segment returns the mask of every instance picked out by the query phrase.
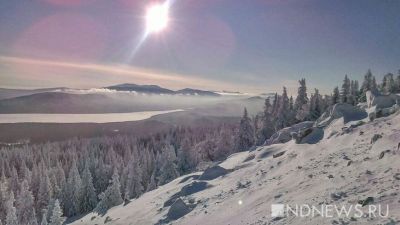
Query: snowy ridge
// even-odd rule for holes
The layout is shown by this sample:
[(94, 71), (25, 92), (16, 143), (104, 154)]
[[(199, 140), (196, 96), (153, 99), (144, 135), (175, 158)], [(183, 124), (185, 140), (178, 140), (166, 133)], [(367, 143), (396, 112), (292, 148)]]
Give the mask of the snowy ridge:
[[(281, 144), (276, 144), (258, 148), (253, 151), (237, 153), (218, 165), (228, 170), (227, 174), (212, 180), (194, 181), (203, 173), (199, 172), (180, 177), (171, 182), (143, 195), (124, 206), (122, 205), (112, 208), (103, 216), (92, 213), (70, 224), (92, 225), (97, 224), (126, 225), (181, 224), (215, 225), (270, 224), (395, 224), (400, 221), (400, 170), (398, 145), (400, 140), (400, 114), (396, 113), (387, 117), (375, 119), (374, 121), (359, 123), (352, 121), (358, 125), (349, 127), (349, 123), (345, 124), (343, 119), (336, 119), (330, 125), (336, 127), (335, 131), (315, 144), (296, 144), (294, 140)], [(388, 218), (377, 217), (345, 218), (306, 217), (302, 218), (294, 216), (271, 218), (271, 204), (308, 204), (317, 206), (323, 204), (351, 205), (365, 201), (367, 199), (372, 200), (374, 204), (388, 205), (390, 210)], [(181, 196), (187, 214), (175, 220), (168, 220), (167, 216), (172, 206), (164, 206), (169, 199), (186, 188), (200, 182), (206, 182), (206, 188), (195, 189), (195, 193)]]

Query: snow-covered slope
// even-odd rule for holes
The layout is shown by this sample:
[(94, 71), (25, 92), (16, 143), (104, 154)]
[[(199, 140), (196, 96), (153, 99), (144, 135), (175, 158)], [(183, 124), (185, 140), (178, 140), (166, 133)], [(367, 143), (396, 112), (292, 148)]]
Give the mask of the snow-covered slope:
[[(234, 154), (219, 165), (228, 170), (227, 174), (212, 180), (194, 180), (201, 172), (181, 177), (146, 194), (126, 205), (112, 208), (103, 216), (92, 213), (72, 223), (90, 225), (99, 224), (122, 225), (147, 225), (167, 223), (172, 224), (210, 225), (275, 224), (396, 224), (400, 219), (400, 153), (398, 146), (400, 139), (400, 113), (385, 117), (352, 128), (340, 130), (315, 144), (297, 144), (293, 141), (258, 148), (254, 151)], [(370, 204), (381, 204), (384, 209), (389, 206), (389, 218), (366, 216), (359, 218), (328, 218), (319, 216), (302, 218), (291, 215), (284, 217), (271, 217), (271, 204), (306, 204), (315, 206), (330, 204), (350, 206), (367, 199), (371, 200)], [(187, 206), (186, 211), (192, 210), (179, 219), (168, 222), (166, 218), (171, 206), (165, 203), (179, 192)], [(361, 209), (365, 210), (370, 206), (366, 205)]]

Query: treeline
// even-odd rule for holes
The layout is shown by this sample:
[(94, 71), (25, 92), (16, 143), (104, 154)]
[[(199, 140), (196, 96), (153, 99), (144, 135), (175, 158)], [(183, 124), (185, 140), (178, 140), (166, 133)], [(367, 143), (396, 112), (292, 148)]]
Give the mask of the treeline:
[(182, 175), (192, 171), (202, 164), (222, 160), (234, 151), (234, 137), (237, 132), (237, 125), (210, 125), (195, 128), (185, 127), (179, 127), (143, 138), (137, 138), (129, 136), (105, 137), (86, 139), (74, 139), (62, 142), (33, 145), (28, 145), (18, 148), (3, 148), (0, 153), (0, 224), (11, 225), (32, 225), (41, 224), (62, 225), (67, 217), (72, 217), (87, 213), (93, 210), (103, 214), (108, 208), (138, 197), (145, 192), (152, 190)]
[(329, 107), (338, 103), (345, 103), (353, 105), (366, 101), (366, 97), (365, 92), (370, 91), (382, 94), (400, 93), (400, 69), (396, 78), (392, 73), (385, 74), (381, 83), (378, 85), (375, 77), (369, 69), (364, 77), (361, 86), (357, 80), (352, 80), (346, 75), (340, 88), (336, 85), (330, 95), (321, 95), (318, 89), (314, 89), (309, 98), (307, 89), (306, 80), (304, 79), (299, 80), (299, 85), (297, 95), (295, 99), (291, 96), (289, 97), (285, 86), (281, 95), (277, 94), (271, 99), (266, 99), (264, 107), (264, 111), (259, 113), (250, 119), (245, 109), (240, 125), (237, 140), (238, 146), (238, 150), (245, 150), (257, 145), (261, 145), (276, 132), (281, 129), (304, 121), (313, 121), (319, 118)]

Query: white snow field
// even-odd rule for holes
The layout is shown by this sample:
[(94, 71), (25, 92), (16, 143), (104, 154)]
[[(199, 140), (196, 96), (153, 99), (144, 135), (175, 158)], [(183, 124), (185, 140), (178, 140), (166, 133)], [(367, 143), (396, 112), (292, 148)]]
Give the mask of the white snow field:
[(129, 113), (114, 113), (92, 114), (0, 114), (0, 124), (3, 123), (107, 123), (116, 122), (137, 121), (144, 120), (152, 117), (157, 115), (176, 112), (185, 111), (181, 109), (176, 110), (154, 111), (133, 112)]
[[(218, 165), (228, 170), (227, 174), (211, 180), (194, 180), (201, 172), (194, 173), (177, 179), (132, 201), (125, 206), (121, 205), (110, 209), (104, 217), (91, 213), (71, 224), (89, 225), (100, 224), (119, 225), (151, 225), (155, 224), (198, 225), (251, 225), (274, 224), (378, 224), (392, 225), (400, 223), (400, 153), (398, 146), (400, 139), (400, 114), (398, 112), (387, 117), (378, 118), (371, 122), (363, 119), (363, 122), (349, 121), (345, 124), (343, 118), (333, 118), (323, 130), (331, 135), (325, 135), (317, 144), (296, 144), (294, 140), (285, 143), (260, 147), (253, 151), (234, 154)], [(286, 204), (292, 206), (306, 204), (310, 206), (320, 207), (326, 205), (344, 206), (348, 209), (361, 203), (365, 206), (358, 205), (364, 214), (351, 213), (348, 217), (343, 214), (339, 217), (336, 213), (303, 217), (292, 214), (281, 217), (271, 217), (271, 204)], [(171, 218), (179, 217), (175, 220), (166, 219), (172, 203), (164, 205), (169, 198), (179, 192), (185, 204), (178, 200), (174, 211), (169, 214)], [(380, 206), (383, 217), (373, 208)], [(386, 218), (387, 206), (390, 210)], [(369, 210), (376, 214), (368, 214)], [(184, 191), (179, 191), (185, 186)]]

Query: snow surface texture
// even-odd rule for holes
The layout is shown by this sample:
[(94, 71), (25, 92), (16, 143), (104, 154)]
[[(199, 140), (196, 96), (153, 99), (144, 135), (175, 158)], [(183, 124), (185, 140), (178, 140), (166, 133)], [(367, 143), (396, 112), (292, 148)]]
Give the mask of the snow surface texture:
[[(228, 171), (220, 174), (209, 180), (196, 181), (203, 172), (194, 173), (179, 178), (144, 195), (124, 206), (118, 206), (110, 209), (104, 217), (91, 213), (73, 223), (87, 225), (104, 224), (107, 217), (109, 225), (138, 225), (171, 224), (211, 225), (306, 224), (397, 224), (400, 220), (400, 156), (398, 148), (400, 140), (400, 114), (396, 113), (386, 117), (377, 119), (371, 122), (352, 121), (358, 126), (350, 126), (343, 117), (334, 119), (325, 128), (325, 132), (335, 130), (336, 133), (326, 136), (316, 144), (296, 144), (294, 140), (285, 143), (261, 147), (253, 151), (234, 154), (218, 165)], [(350, 205), (361, 203), (389, 205), (389, 218), (378, 218), (368, 217), (356, 218), (296, 217), (292, 216), (271, 218), (271, 204), (308, 204), (316, 206), (323, 204)], [(169, 204), (164, 204), (175, 196), (176, 200)], [(176, 203), (172, 209), (172, 203)]]

